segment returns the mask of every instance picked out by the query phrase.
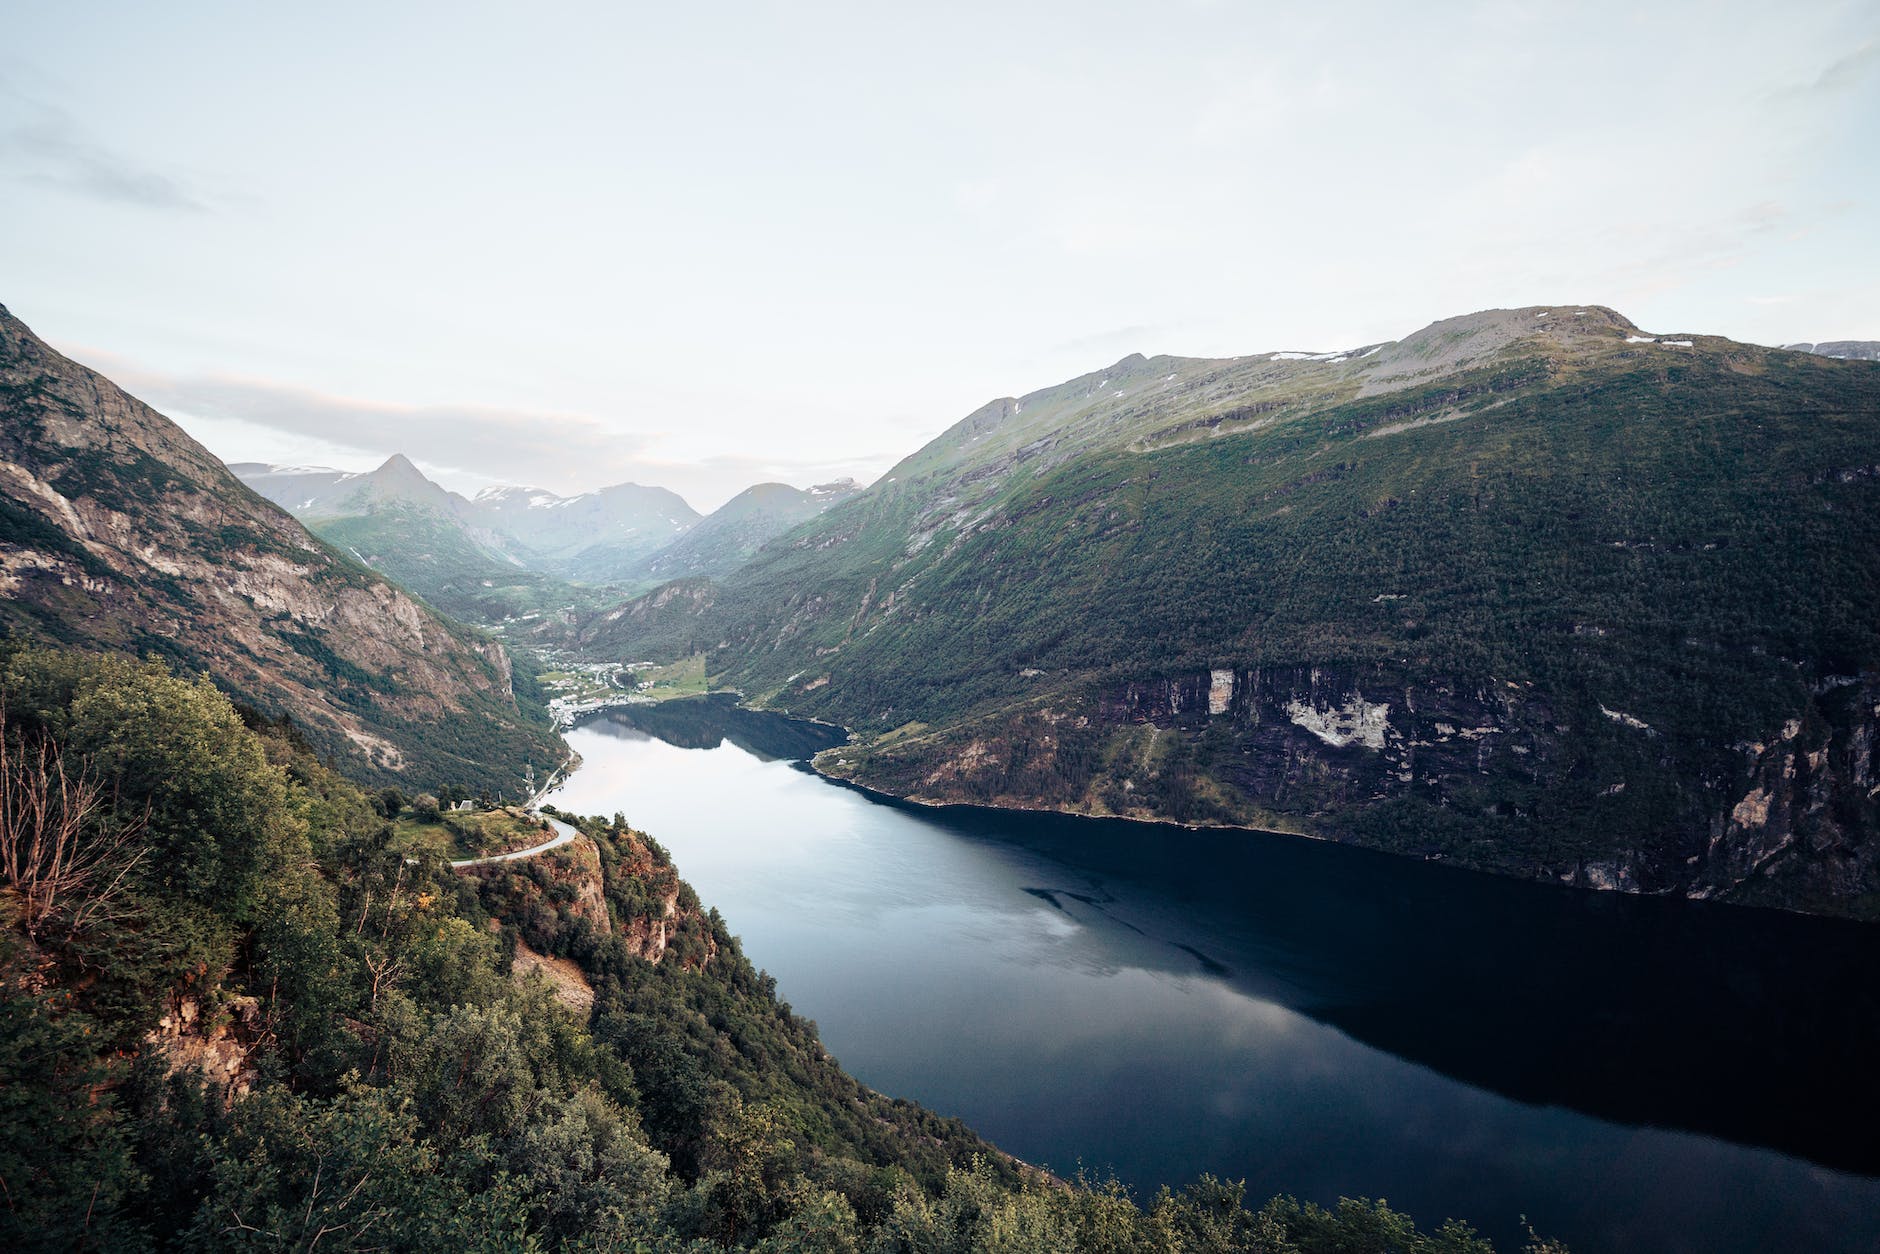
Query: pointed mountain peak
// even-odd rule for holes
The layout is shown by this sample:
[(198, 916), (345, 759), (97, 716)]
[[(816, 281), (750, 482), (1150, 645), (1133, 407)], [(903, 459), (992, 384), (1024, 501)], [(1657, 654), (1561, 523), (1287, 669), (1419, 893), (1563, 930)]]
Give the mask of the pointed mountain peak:
[(374, 476), (390, 477), (427, 479), (416, 465), (403, 453), (395, 453), (373, 472)]

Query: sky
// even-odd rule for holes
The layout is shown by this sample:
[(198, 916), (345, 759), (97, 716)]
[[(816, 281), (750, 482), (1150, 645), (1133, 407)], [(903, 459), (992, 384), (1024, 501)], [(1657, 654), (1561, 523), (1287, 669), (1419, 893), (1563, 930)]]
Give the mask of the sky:
[(669, 486), (706, 511), (754, 481), (870, 480), (987, 399), (1037, 390), (1135, 352), (1207, 356), (1355, 347), (1478, 308), (1605, 303), (1654, 333), (1709, 332), (1765, 344), (1880, 336), (1880, 3), (1319, 3), (687, 4), (10, 4), (0, 54), (0, 301), (55, 346), (168, 413), (222, 458), (364, 467), (402, 451), (454, 488), (521, 482), (569, 494), (627, 480)]

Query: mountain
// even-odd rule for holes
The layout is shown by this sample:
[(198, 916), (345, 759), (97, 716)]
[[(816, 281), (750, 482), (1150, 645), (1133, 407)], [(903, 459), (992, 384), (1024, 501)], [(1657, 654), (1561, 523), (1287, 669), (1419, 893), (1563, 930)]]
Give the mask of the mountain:
[(655, 582), (698, 576), (723, 575), (743, 564), (765, 544), (861, 491), (853, 480), (845, 479), (803, 490), (779, 483), (760, 484), (744, 490), (645, 561), (641, 569), (646, 578)]
[(277, 467), (255, 463), (241, 463), (228, 468), (259, 493), (305, 521), (361, 515), (386, 506), (419, 507), (451, 513), (460, 509), (463, 499), (430, 480), (403, 454), (393, 456), (371, 473), (349, 473), (314, 467)]
[(291, 512), (326, 539), (453, 615), (486, 625), (597, 602), (597, 597), (569, 581), (624, 583), (629, 590), (651, 583), (639, 569), (642, 560), (688, 529), (699, 517), (678, 495), (664, 489), (626, 484), (567, 498), (537, 488), (491, 487), (470, 500), (433, 482), (401, 454), (368, 473), (244, 463), (232, 468), (248, 485)]
[(700, 517), (680, 496), (666, 489), (627, 483), (572, 497), (562, 497), (534, 488), (494, 488), (480, 492), (471, 505), (475, 520), (489, 529), (508, 535), (532, 555), (533, 564), (568, 578), (591, 582), (631, 580), (640, 559), (649, 556), (696, 524)]
[(282, 468), (246, 462), (230, 468), (248, 485), (292, 513), (323, 538), (445, 612), (467, 621), (493, 626), (511, 618), (582, 603), (583, 594), (560, 579), (522, 564), (514, 539), (480, 525), (470, 502), (430, 480), (403, 455), (395, 455), (370, 473), (351, 473), (308, 467)]
[(540, 771), (559, 762), (562, 748), (536, 715), (518, 707), (509, 657), (499, 644), (450, 622), (308, 533), (302, 525), (249, 489), (177, 426), (102, 377), (56, 353), (0, 307), (0, 588), (0, 624), (9, 636), (133, 654), (154, 654), (187, 671), (206, 672), (237, 699), (270, 716), (290, 716), (320, 752), (345, 761), (366, 779), (428, 787), (448, 782), (518, 792), (528, 765)]
[(727, 574), (768, 542), (861, 490), (847, 479), (802, 490), (780, 483), (756, 484), (704, 519), (674, 492), (628, 483), (569, 498), (528, 487), (496, 487), (467, 499), (432, 482), (401, 454), (370, 473), (243, 463), (232, 468), (246, 483), (306, 522), (321, 535), (452, 614), (485, 624), (598, 603), (595, 596), (567, 581), (643, 589), (672, 578)]
[(869, 490), (819, 516), (720, 582), (685, 581), (581, 622), (563, 641), (617, 659), (702, 653), (715, 680), (766, 704), (847, 724), (858, 742), (822, 757), (823, 770), (905, 797), (1289, 830), (1488, 870), (1578, 884), (1871, 915), (1880, 885), (1875, 746), (1880, 727), (1880, 367), (1697, 335), (1649, 335), (1606, 307), (1535, 307), (1453, 317), (1394, 343), (1216, 359), (1133, 356), (1053, 388), (989, 403), (905, 460)]
[(1782, 346), (1788, 350), (1806, 352), (1831, 358), (1869, 361), (1880, 360), (1880, 341), (1838, 341), (1832, 342), (1791, 344)]

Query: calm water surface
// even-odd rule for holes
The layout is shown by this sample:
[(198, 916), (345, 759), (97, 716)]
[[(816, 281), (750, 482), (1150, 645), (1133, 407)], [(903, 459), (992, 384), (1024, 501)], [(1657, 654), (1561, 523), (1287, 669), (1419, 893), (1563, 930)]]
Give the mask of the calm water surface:
[(789, 763), (828, 743), (827, 730), (703, 701), (602, 716), (567, 736), (585, 764), (551, 800), (572, 812), (625, 816), (670, 848), (680, 869), (850, 1072), (877, 1089), (959, 1117), (1010, 1152), (1060, 1171), (1113, 1171), (1145, 1194), (1206, 1172), (1247, 1180), (1251, 1199), (1284, 1192), (1330, 1204), (1341, 1195), (1381, 1196), (1428, 1226), (1455, 1215), (1515, 1250), (1522, 1216), (1581, 1251), (1880, 1250), (1880, 931), (1762, 912), (1550, 889), (1294, 839), (977, 810), (917, 811), (826, 782)]

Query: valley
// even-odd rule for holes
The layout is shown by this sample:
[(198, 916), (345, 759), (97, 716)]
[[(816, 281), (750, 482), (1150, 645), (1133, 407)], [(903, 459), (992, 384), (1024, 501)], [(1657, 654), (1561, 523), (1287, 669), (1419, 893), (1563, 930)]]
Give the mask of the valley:
[[(67, 1233), (91, 1211), (83, 1180), (110, 1179), (107, 1222), (137, 1249), (184, 1222), (203, 1245), (222, 1214), (385, 1225), (427, 1249), (501, 1223), (552, 1244), (588, 1227), (618, 1243), (901, 1250), (954, 1230), (974, 1249), (1022, 1221), (1054, 1249), (1118, 1238), (1121, 1248), (1528, 1250), (1854, 1248), (1875, 1195), (1871, 921), (1880, 909), (1880, 640), (1869, 609), (1880, 582), (1880, 362), (1642, 330), (1609, 308), (1487, 310), (1354, 350), (1210, 359), (1140, 357), (973, 413), (868, 486), (757, 484), (705, 516), (665, 489), (447, 491), (401, 454), (366, 473), (220, 462), (166, 419), (0, 315), (7, 439), (0, 698), (8, 751), (68, 754), (116, 790), (73, 820), (113, 872), (103, 912), (36, 896), (30, 857), (0, 896), (9, 1044), (68, 1030), (113, 1043), (72, 1071), (6, 1070), (26, 1102), (68, 1113), (46, 1162), (0, 1167), (45, 1189), (29, 1230)], [(260, 1147), (285, 1135), (361, 1176), (355, 1193), (317, 1206)], [(408, 1161), (434, 1191), (370, 1195), (353, 1144)], [(489, 1082), (469, 1107), (438, 1080), (447, 1048)], [(74, 1083), (104, 1095), (88, 1115), (67, 1100)], [(194, 1155), (146, 1170), (180, 1136)]]
[(0, 1123), (0, 1254), (1876, 1254), (1880, 1233), (1880, 105), (1880, 5), (1821, 0), (1784, 4), (614, 4), (10, 7), (0, 68)]

